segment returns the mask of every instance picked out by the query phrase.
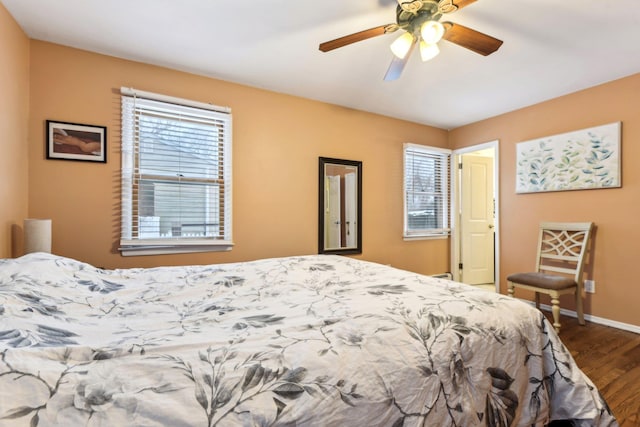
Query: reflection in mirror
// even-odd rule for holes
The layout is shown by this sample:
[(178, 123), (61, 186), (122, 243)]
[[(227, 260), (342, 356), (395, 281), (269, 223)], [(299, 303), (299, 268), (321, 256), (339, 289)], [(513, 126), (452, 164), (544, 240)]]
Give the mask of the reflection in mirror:
[(362, 253), (361, 245), (362, 237), (361, 233), (362, 167), (363, 162), (320, 157), (319, 162), (319, 253), (353, 254)]

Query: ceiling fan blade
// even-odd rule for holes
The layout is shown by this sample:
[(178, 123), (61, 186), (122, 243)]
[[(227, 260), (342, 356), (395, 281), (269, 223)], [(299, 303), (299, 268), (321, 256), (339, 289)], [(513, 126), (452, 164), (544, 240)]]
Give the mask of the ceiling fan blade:
[(354, 43), (395, 31), (398, 28), (396, 24), (388, 24), (368, 29), (319, 44), (319, 50), (323, 52), (329, 51)]
[(454, 12), (471, 4), (477, 0), (441, 0), (438, 4), (438, 9), (443, 13), (449, 13)]
[(458, 10), (467, 6), (475, 2), (477, 0), (452, 0), (453, 4), (457, 7)]
[(418, 39), (414, 38), (410, 48), (407, 53), (403, 59), (397, 57), (393, 54), (393, 59), (384, 77), (384, 81), (393, 81), (398, 79), (402, 73), (416, 44), (417, 44)]
[(445, 31), (443, 38), (448, 41), (459, 45), (482, 55), (486, 56), (496, 51), (503, 43), (501, 40), (461, 25), (448, 22), (444, 22)]

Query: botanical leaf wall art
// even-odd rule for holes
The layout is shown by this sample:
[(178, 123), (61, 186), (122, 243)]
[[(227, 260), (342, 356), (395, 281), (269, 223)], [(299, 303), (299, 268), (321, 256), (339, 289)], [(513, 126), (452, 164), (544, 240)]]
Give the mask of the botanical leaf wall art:
[(621, 122), (613, 123), (586, 129), (518, 143), (516, 147), (516, 193), (523, 193), (621, 187)]

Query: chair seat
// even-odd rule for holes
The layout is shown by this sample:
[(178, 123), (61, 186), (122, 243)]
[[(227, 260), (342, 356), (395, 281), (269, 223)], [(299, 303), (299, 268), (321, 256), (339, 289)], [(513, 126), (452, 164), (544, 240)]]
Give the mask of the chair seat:
[(558, 275), (547, 274), (538, 272), (530, 272), (526, 273), (520, 273), (512, 274), (507, 277), (507, 280), (516, 284), (520, 284), (538, 287), (549, 290), (562, 290), (577, 286), (577, 285), (574, 279)]

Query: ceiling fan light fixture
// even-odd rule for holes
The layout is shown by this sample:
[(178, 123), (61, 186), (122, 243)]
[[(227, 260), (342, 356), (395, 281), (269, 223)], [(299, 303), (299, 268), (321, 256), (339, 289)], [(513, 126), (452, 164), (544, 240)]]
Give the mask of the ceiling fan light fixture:
[(396, 57), (402, 59), (406, 56), (410, 49), (414, 41), (414, 37), (410, 32), (405, 32), (393, 42), (390, 46), (391, 50)]
[(420, 43), (420, 53), (422, 61), (425, 62), (433, 58), (439, 54), (439, 48), (437, 44), (430, 44), (422, 40)]
[(422, 38), (426, 43), (431, 45), (435, 44), (440, 41), (443, 36), (445, 31), (444, 26), (440, 22), (436, 21), (427, 21), (422, 24), (421, 29), (421, 34)]

